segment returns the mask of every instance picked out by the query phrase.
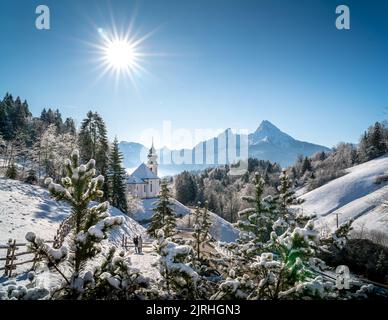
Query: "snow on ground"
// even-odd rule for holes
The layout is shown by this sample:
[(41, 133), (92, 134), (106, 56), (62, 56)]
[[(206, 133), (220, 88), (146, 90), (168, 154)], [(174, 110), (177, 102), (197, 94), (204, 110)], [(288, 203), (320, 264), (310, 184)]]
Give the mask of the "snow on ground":
[[(60, 222), (69, 215), (70, 209), (65, 203), (61, 203), (52, 199), (48, 191), (40, 187), (22, 183), (23, 182), (0, 178), (0, 244), (6, 244), (9, 238), (16, 239), (18, 243), (25, 243), (25, 234), (30, 231), (34, 232), (37, 236), (47, 240), (53, 240)], [(110, 233), (109, 240), (102, 243), (103, 252), (107, 252), (112, 244), (121, 249), (122, 234), (124, 234), (132, 239), (135, 234), (142, 235), (145, 241), (149, 242), (145, 228), (129, 217), (114, 207), (109, 207), (109, 213), (113, 216), (120, 216), (124, 218), (124, 223), (119, 227), (114, 228)], [(136, 255), (132, 252), (126, 253), (133, 265), (143, 271), (145, 276), (151, 276), (155, 278), (159, 275), (157, 269), (152, 264), (156, 262), (157, 256), (153, 251), (149, 243), (144, 255)], [(50, 287), (54, 286), (60, 279), (56, 273), (45, 270), (39, 270), (36, 280), (44, 285), (44, 283), (49, 284)], [(31, 264), (24, 264), (19, 266), (15, 275), (18, 285), (29, 283), (25, 272), (31, 268)], [(4, 277), (0, 277), (0, 284), (8, 279)], [(5, 255), (5, 250), (0, 250), (0, 256)], [(98, 265), (100, 260), (97, 259), (93, 264)], [(32, 258), (27, 255), (21, 257)]]
[[(27, 184), (18, 181), (0, 178), (0, 244), (5, 244), (9, 238), (15, 239), (19, 242), (25, 242), (25, 234), (30, 231), (34, 232), (38, 236), (46, 240), (53, 240), (60, 222), (69, 215), (70, 208), (64, 203), (53, 200), (46, 189), (40, 187)], [(145, 234), (145, 229), (135, 221), (114, 207), (110, 207), (109, 212), (112, 216), (121, 216), (125, 219), (123, 225), (111, 232), (110, 241), (119, 246), (123, 233), (132, 238), (136, 234)]]
[(25, 243), (25, 234), (29, 231), (35, 232), (40, 237), (46, 240), (53, 240), (57, 228), (59, 224), (69, 213), (69, 208), (64, 204), (53, 200), (45, 189), (27, 184), (18, 181), (0, 178), (0, 244), (4, 244), (10, 237)]
[[(140, 210), (132, 215), (135, 220), (141, 223), (147, 223), (152, 217), (154, 213), (153, 209), (154, 209), (158, 200), (157, 198), (153, 198), (149, 199), (141, 199), (144, 210)], [(192, 211), (178, 201), (174, 199), (172, 199), (173, 204), (172, 208), (178, 217), (182, 217), (190, 213)]]
[[(239, 233), (237, 229), (230, 223), (214, 213), (210, 212), (211, 219), (213, 224), (211, 231), (211, 235), (216, 239), (220, 241), (227, 242), (232, 242), (236, 240)], [(140, 210), (136, 213), (133, 214), (133, 218), (140, 223), (148, 223), (154, 213), (153, 209), (154, 209), (157, 202), (157, 197), (152, 199), (143, 199), (142, 202), (144, 210)], [(192, 218), (190, 214), (192, 210), (173, 198), (172, 200), (173, 204), (172, 207), (175, 212), (180, 219), (178, 219), (178, 227), (185, 228), (189, 224), (189, 220)]]
[(376, 178), (384, 175), (388, 175), (388, 155), (381, 157), (348, 169), (347, 174), (300, 196), (305, 201), (302, 205), (303, 213), (308, 214), (316, 214), (318, 218), (318, 225), (332, 229), (336, 226), (337, 213), (340, 224), (351, 218), (355, 219), (354, 227), (359, 228), (363, 227), (370, 230), (378, 230), (388, 232), (388, 183), (375, 184)]
[(154, 251), (151, 244), (148, 247), (145, 242), (143, 249), (143, 254), (136, 254), (132, 252), (127, 254), (132, 266), (139, 269), (145, 277), (148, 277), (155, 280), (161, 278), (158, 267), (156, 266), (158, 261), (158, 255)]
[[(210, 218), (212, 225), (210, 231), (211, 236), (215, 239), (222, 242), (233, 242), (239, 237), (239, 232), (232, 224), (221, 217), (210, 211)], [(194, 221), (194, 215), (186, 215), (177, 221), (177, 225), (179, 228), (188, 229), (192, 228)]]

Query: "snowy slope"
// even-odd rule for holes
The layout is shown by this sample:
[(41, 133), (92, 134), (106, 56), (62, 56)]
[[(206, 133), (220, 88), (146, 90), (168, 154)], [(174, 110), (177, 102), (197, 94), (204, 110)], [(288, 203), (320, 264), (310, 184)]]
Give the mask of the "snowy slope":
[[(0, 244), (5, 244), (9, 238), (15, 239), (20, 243), (25, 243), (25, 233), (32, 231), (38, 236), (46, 240), (53, 240), (55, 234), (59, 224), (70, 212), (69, 207), (65, 204), (52, 200), (47, 190), (36, 186), (33, 186), (17, 181), (0, 178)], [(146, 246), (149, 241), (144, 228), (138, 223), (114, 207), (109, 207), (109, 213), (113, 216), (120, 216), (124, 218), (124, 223), (119, 227), (112, 229), (109, 233), (109, 241), (104, 240), (101, 247), (103, 253), (107, 253), (112, 244), (121, 248), (121, 241), (123, 233), (131, 238), (136, 234), (138, 235), (142, 234)], [(136, 255), (131, 247), (126, 253), (126, 259), (131, 262), (132, 266), (142, 270), (144, 276), (150, 277), (157, 280), (160, 276), (158, 270), (154, 265), (157, 261), (157, 254), (153, 252), (153, 247), (149, 245), (144, 250), (144, 255)], [(38, 269), (36, 278), (39, 285), (52, 288), (59, 284), (60, 278), (58, 274), (47, 269)], [(27, 263), (19, 266), (15, 272), (16, 280), (17, 285), (25, 285), (29, 283), (26, 277), (26, 271), (30, 271), (31, 265)], [(90, 267), (97, 266), (101, 263), (102, 256), (100, 256), (90, 263)], [(6, 285), (8, 278), (0, 275), (0, 291), (3, 285)], [(0, 257), (3, 257), (6, 251), (0, 250)], [(28, 255), (20, 257), (22, 261), (29, 258)]]
[(319, 225), (332, 229), (336, 224), (337, 213), (339, 218), (339, 223), (346, 222), (350, 217), (355, 220), (354, 226), (358, 228), (363, 227), (367, 229), (379, 230), (388, 232), (388, 186), (387, 182), (380, 184), (375, 183), (376, 178), (383, 175), (388, 175), (388, 155), (381, 157), (351, 168), (347, 169), (347, 174), (311, 191), (300, 196), (305, 201), (302, 205), (304, 214), (317, 214)]
[[(227, 242), (232, 242), (236, 240), (238, 236), (238, 230), (234, 228), (232, 224), (228, 222), (219, 216), (211, 212), (210, 214), (213, 226), (211, 232), (212, 236), (216, 239), (220, 241)], [(137, 221), (141, 223), (145, 223), (149, 221), (154, 213), (153, 210), (157, 201), (157, 197), (153, 199), (143, 199), (142, 201), (144, 210), (141, 210), (136, 213), (134, 213), (133, 218)], [(183, 227), (187, 225), (189, 217), (188, 215), (191, 213), (191, 209), (187, 207), (178, 201), (173, 199), (173, 204), (172, 208), (176, 213), (178, 217), (183, 218), (178, 221), (178, 226)]]
[[(237, 239), (239, 235), (239, 231), (229, 222), (212, 212), (208, 212), (210, 213), (210, 218), (212, 225), (210, 231), (211, 236), (215, 239), (221, 242), (233, 242)], [(187, 215), (178, 220), (177, 224), (178, 228), (186, 229), (190, 231), (194, 222), (194, 217), (191, 215)]]
[[(69, 207), (65, 204), (53, 200), (47, 190), (18, 181), (0, 178), (0, 244), (4, 244), (10, 237), (18, 241), (24, 242), (25, 234), (29, 231), (33, 231), (40, 237), (46, 240), (53, 240), (56, 231), (59, 224), (69, 213)], [(121, 235), (124, 234), (131, 236), (145, 232), (145, 229), (131, 218), (123, 214), (116, 208), (110, 207), (109, 211), (111, 215), (116, 216), (121, 215), (124, 219), (124, 225), (111, 232), (110, 241), (115, 244), (120, 244)]]
[[(143, 199), (141, 200), (142, 204), (144, 210), (140, 210), (132, 215), (135, 220), (141, 223), (145, 223), (149, 221), (152, 217), (154, 213), (153, 210), (155, 208), (156, 202), (159, 200), (156, 198), (153, 198), (149, 199)], [(173, 204), (172, 208), (179, 218), (180, 217), (184, 216), (192, 211), (191, 210), (176, 200), (172, 199)]]

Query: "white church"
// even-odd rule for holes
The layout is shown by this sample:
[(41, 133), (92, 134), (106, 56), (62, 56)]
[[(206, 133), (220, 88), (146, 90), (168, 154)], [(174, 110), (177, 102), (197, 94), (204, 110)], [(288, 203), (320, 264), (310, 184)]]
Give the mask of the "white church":
[(143, 163), (128, 177), (127, 181), (128, 187), (128, 191), (132, 194), (142, 199), (153, 198), (158, 197), (160, 190), (160, 179), (157, 174), (158, 167), (156, 151), (152, 142), (152, 146), (149, 152), (147, 165)]

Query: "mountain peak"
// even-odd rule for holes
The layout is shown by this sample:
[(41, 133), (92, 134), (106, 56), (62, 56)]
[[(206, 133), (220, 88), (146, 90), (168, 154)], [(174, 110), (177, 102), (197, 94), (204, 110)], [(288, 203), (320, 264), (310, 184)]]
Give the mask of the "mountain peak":
[(257, 129), (253, 134), (249, 135), (249, 139), (251, 144), (264, 143), (262, 142), (269, 143), (274, 143), (280, 145), (285, 145), (290, 143), (295, 140), (290, 136), (282, 131), (268, 120), (263, 120)]
[(267, 120), (263, 120), (260, 124), (256, 131), (257, 132), (261, 131), (272, 132), (281, 132), (279, 128), (278, 128), (273, 124), (269, 121)]

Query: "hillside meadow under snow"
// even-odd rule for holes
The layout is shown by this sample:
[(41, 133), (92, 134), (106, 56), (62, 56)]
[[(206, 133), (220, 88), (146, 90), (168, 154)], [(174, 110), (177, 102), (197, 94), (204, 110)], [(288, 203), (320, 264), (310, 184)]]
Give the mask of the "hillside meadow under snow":
[[(26, 233), (32, 231), (39, 237), (45, 240), (53, 240), (60, 222), (69, 215), (70, 209), (65, 203), (54, 200), (46, 189), (40, 187), (27, 184), (18, 181), (0, 178), (0, 244), (6, 244), (9, 238), (16, 239), (18, 243), (26, 243), (25, 237)], [(147, 237), (145, 228), (135, 221), (114, 207), (109, 207), (109, 214), (112, 216), (119, 216), (123, 218), (123, 224), (112, 229), (109, 233), (109, 237), (108, 241), (104, 240), (102, 244), (103, 252), (107, 253), (111, 245), (121, 248), (122, 235), (125, 235), (132, 239), (134, 235), (143, 235), (143, 238), (149, 243)], [(144, 255), (139, 255), (133, 254), (133, 249), (127, 252), (126, 258), (135, 268), (141, 268), (144, 275), (156, 279), (160, 276), (157, 269), (153, 266), (157, 259), (157, 254), (153, 252), (149, 246)], [(43, 283), (50, 283), (50, 286), (54, 286), (58, 281), (59, 277), (56, 273), (45, 270), (38, 272), (37, 276), (39, 281)], [(26, 284), (28, 281), (24, 272), (29, 270), (31, 264), (18, 266), (16, 278), (18, 284)], [(0, 284), (7, 281), (6, 277), (0, 277)], [(100, 263), (101, 257), (100, 257), (91, 265), (97, 265)], [(6, 254), (4, 250), (1, 250), (0, 255)], [(26, 258), (21, 257), (23, 261)]]
[[(19, 181), (0, 178), (0, 244), (4, 244), (11, 238), (21, 242), (25, 242), (25, 234), (30, 231), (34, 232), (38, 236), (46, 240), (53, 240), (60, 222), (66, 218), (70, 213), (70, 209), (67, 204), (54, 200), (46, 189), (36, 186), (23, 183)], [(131, 237), (137, 234), (144, 234), (145, 230), (141, 225), (114, 207), (109, 207), (109, 213), (113, 216), (122, 216), (124, 220), (124, 224), (111, 232), (110, 242), (119, 245), (123, 234)]]
[(375, 230), (388, 232), (388, 181), (376, 183), (379, 177), (388, 176), (388, 155), (381, 157), (353, 167), (346, 170), (346, 175), (338, 178), (318, 188), (299, 196), (306, 201), (301, 206), (304, 214), (316, 214), (318, 225), (324, 228), (333, 229), (336, 225), (338, 216), (339, 224), (343, 223), (351, 218), (354, 219), (354, 228), (359, 229)]
[[(226, 242), (234, 242), (238, 238), (239, 232), (233, 225), (224, 219), (212, 212), (210, 212), (210, 217), (212, 224), (210, 232), (211, 236), (215, 239), (219, 241)], [(192, 227), (193, 219), (191, 214), (192, 210), (181, 203), (175, 199), (172, 199), (172, 208), (178, 217), (177, 226), (180, 228), (185, 228)], [(149, 221), (153, 214), (153, 210), (155, 207), (157, 199), (142, 199), (143, 208), (131, 216), (136, 220), (141, 223), (145, 223)]]

